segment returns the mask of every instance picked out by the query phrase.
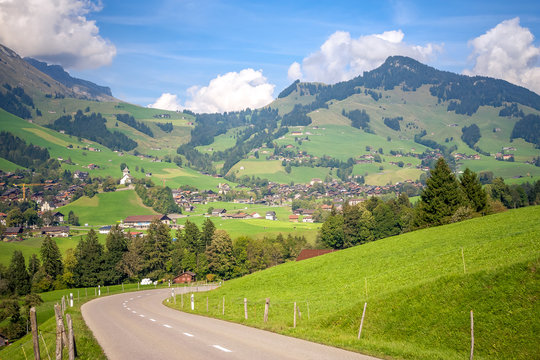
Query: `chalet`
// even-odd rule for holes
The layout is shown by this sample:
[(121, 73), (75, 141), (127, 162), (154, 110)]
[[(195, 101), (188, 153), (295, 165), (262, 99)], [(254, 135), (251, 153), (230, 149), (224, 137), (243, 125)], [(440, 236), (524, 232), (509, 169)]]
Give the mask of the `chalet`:
[(110, 231), (112, 227), (111, 225), (107, 225), (107, 226), (100, 227), (99, 229), (99, 233), (102, 234), (108, 234)]
[(256, 212), (250, 214), (251, 218), (256, 219), (262, 218), (262, 216)]
[(310, 185), (318, 184), (322, 184), (324, 182), (320, 179), (318, 178), (314, 178), (310, 181)]
[(79, 171), (75, 171), (73, 175), (73, 178), (82, 180), (86, 180), (89, 176), (89, 173), (87, 172)]
[(140, 238), (144, 237), (144, 233), (140, 232), (129, 232), (129, 235), (132, 237), (136, 238)]
[(338, 251), (334, 249), (302, 249), (300, 253), (296, 259), (296, 261), (299, 261), (315, 257), (329, 253), (336, 251)]
[(2, 334), (0, 334), (0, 347), (9, 345), (9, 341), (7, 337)]
[(194, 282), (196, 278), (196, 274), (190, 271), (186, 271), (184, 272), (173, 279), (173, 282), (177, 284), (180, 283), (189, 283)]
[(223, 219), (246, 219), (250, 217), (248, 214), (241, 212), (239, 213), (226, 213), (222, 215)]
[(302, 222), (307, 223), (312, 223), (314, 222), (313, 217), (312, 215), (307, 215), (303, 216)]
[(355, 206), (365, 201), (364, 199), (360, 199), (356, 198), (354, 199), (349, 199), (348, 201), (349, 205), (354, 206)]
[(57, 207), (51, 202), (46, 201), (44, 202), (43, 202), (40, 209), (42, 213), (43, 212), (50, 211), (55, 209)]
[(292, 222), (298, 222), (299, 220), (299, 215), (294, 214), (290, 214), (292, 215), (289, 215), (289, 221)]
[(23, 232), (23, 228), (21, 227), (7, 227), (4, 232), (4, 237), (11, 238), (19, 237), (22, 236)]
[(122, 225), (125, 228), (131, 228), (129, 227), (140, 229), (145, 229), (149, 227), (152, 221), (156, 220), (156, 219), (167, 225), (170, 225), (171, 219), (166, 215), (135, 215), (133, 216), (129, 216), (123, 220)]
[(54, 222), (63, 223), (64, 221), (65, 215), (60, 212), (56, 212), (53, 214)]
[(0, 224), (1, 224), (5, 226), (6, 224), (6, 222), (7, 214), (0, 212)]
[(226, 209), (222, 208), (216, 208), (218, 209), (213, 209), (211, 215), (213, 216), (217, 216), (222, 217), (225, 213), (226, 215)]
[(276, 214), (275, 211), (270, 211), (266, 212), (266, 214), (265, 218), (268, 220), (273, 220), (273, 221), (277, 220)]
[(41, 228), (41, 231), (43, 235), (54, 237), (68, 237), (70, 229), (69, 226), (51, 226), (49, 227), (45, 227)]

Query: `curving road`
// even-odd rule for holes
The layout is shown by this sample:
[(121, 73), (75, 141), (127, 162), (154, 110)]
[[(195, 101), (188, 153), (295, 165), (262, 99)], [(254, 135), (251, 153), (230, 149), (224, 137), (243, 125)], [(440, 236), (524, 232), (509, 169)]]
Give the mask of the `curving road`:
[[(312, 359), (348, 359), (377, 360), (375, 358), (331, 347), (219, 320), (173, 310), (163, 305), (162, 301), (171, 294), (170, 289), (157, 289), (109, 296), (93, 300), (83, 305), (81, 309), (83, 317), (109, 359), (149, 360), (154, 359)], [(180, 288), (176, 292), (189, 290)]]

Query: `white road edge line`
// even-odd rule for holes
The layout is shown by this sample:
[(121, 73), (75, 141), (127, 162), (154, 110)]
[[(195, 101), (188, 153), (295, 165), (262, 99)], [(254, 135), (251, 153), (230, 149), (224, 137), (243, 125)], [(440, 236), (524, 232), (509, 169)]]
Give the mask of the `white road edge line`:
[(168, 328), (172, 328), (172, 326), (165, 324), (163, 326)]
[(189, 333), (184, 332), (183, 334), (186, 336), (190, 337), (194, 337), (195, 336)]
[(224, 352), (233, 352), (230, 350), (225, 348), (218, 345), (211, 345), (215, 348)]
[(155, 322), (157, 320), (150, 318), (149, 320), (153, 322)]
[(132, 311), (132, 313), (136, 314), (137, 312), (136, 311)]

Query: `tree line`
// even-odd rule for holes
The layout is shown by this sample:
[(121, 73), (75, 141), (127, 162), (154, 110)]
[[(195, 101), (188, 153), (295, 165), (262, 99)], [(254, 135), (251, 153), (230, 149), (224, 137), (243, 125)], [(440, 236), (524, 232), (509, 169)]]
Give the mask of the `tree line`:
[(133, 116), (132, 116), (128, 114), (116, 114), (116, 119), (121, 122), (122, 122), (131, 127), (151, 137), (154, 137), (154, 135), (150, 128), (143, 122), (136, 121)]
[(426, 182), (426, 186), (422, 192), (420, 201), (414, 207), (403, 192), (397, 199), (386, 201), (373, 197), (364, 203), (352, 206), (345, 202), (341, 211), (333, 210), (320, 229), (317, 239), (320, 245), (336, 249), (349, 247), (422, 228), (441, 225), (464, 220), (511, 208), (540, 204), (540, 180), (532, 184), (527, 183), (520, 185), (505, 185), (503, 178), (497, 178), (483, 188), (478, 176), (467, 168), (458, 180), (452, 171), (442, 156), (437, 161)]

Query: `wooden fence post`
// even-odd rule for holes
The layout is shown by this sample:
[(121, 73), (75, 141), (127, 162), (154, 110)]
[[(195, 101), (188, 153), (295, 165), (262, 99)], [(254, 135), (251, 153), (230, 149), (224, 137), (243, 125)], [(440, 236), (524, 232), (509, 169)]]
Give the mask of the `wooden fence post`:
[(206, 299), (206, 312), (208, 312), (208, 296)]
[(247, 302), (247, 298), (244, 298), (244, 310), (245, 320), (249, 319), (248, 318), (248, 311)]
[(68, 354), (69, 360), (73, 360), (75, 359), (75, 355), (74, 338), (72, 321), (70, 313), (66, 315), (66, 320), (68, 331)]
[(464, 256), (464, 250), (462, 246), (461, 251), (462, 256), (463, 268), (465, 274), (466, 272), (466, 268)]
[(61, 300), (61, 304), (62, 316), (64, 315), (66, 307), (65, 298), (65, 296), (62, 296)]
[(185, 307), (184, 306), (183, 292), (181, 292), (181, 308)]
[(264, 322), (266, 323), (268, 321), (268, 317), (269, 307), (270, 298), (266, 298), (265, 304), (264, 317)]
[(362, 316), (361, 321), (361, 323), (359, 328), (358, 339), (360, 339), (363, 325), (365, 315), (367, 304), (367, 302), (365, 302)]
[(63, 324), (61, 310), (59, 305), (55, 303), (54, 307), (56, 320), (56, 360), (62, 360), (62, 355), (63, 341), (62, 337), (63, 329)]
[(224, 317), (225, 311), (225, 297), (223, 297), (222, 306), (222, 314)]
[(471, 330), (471, 347), (470, 356), (470, 360), (473, 360), (474, 348), (474, 321), (473, 310), (470, 311)]
[(40, 360), (39, 338), (38, 332), (38, 328), (36, 316), (36, 310), (33, 306), (30, 310), (30, 316), (31, 330), (33, 343), (34, 357), (35, 360)]
[(296, 328), (297, 310), (297, 305), (295, 301), (294, 303), (294, 307), (293, 324), (293, 328)]

